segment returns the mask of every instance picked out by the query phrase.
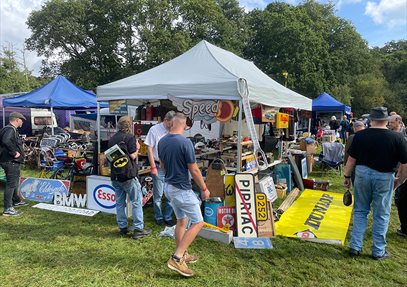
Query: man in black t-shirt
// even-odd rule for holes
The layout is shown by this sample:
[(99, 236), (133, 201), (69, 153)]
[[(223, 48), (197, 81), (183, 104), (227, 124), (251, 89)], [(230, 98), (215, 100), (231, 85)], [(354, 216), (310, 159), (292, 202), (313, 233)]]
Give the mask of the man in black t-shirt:
[[(133, 227), (134, 229), (132, 238), (136, 240), (151, 234), (151, 229), (144, 229), (144, 225), (142, 203), (142, 195), (141, 186), (137, 178), (133, 178), (123, 181), (118, 180), (112, 176), (112, 184), (115, 189), (116, 203), (117, 223), (120, 229), (119, 234), (121, 236), (125, 236), (128, 232), (128, 224), (125, 210), (126, 206), (126, 197), (128, 196), (132, 205)], [(109, 148), (116, 144), (120, 146), (124, 145), (130, 159), (131, 160), (136, 160), (140, 146), (135, 137), (131, 133), (132, 127), (132, 121), (130, 117), (124, 116), (119, 119), (117, 126), (119, 130), (109, 141)]]
[[(359, 255), (363, 246), (363, 237), (367, 227), (367, 218), (370, 211), (370, 207), (373, 206), (373, 214), (372, 237), (373, 244), (372, 249), (372, 258), (378, 260), (389, 258), (390, 254), (386, 249), (386, 236), (390, 215), (392, 191), (403, 183), (407, 177), (407, 143), (401, 134), (388, 130), (386, 126), (388, 121), (388, 117), (387, 108), (382, 107), (372, 108), (370, 115), (371, 128), (359, 132), (355, 134), (353, 141), (348, 151), (349, 156), (344, 173), (344, 186), (348, 188), (351, 186), (350, 178), (351, 172), (356, 164), (354, 187), (354, 216), (353, 229), (351, 234), (350, 251), (351, 256)], [(394, 179), (394, 172), (396, 167), (399, 162), (401, 163), (399, 169), (398, 178)]]

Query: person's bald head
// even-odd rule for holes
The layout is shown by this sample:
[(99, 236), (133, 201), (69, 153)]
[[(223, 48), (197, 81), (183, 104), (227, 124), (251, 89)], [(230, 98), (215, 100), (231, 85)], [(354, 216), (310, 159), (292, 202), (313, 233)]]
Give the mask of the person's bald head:
[(177, 113), (173, 116), (172, 121), (171, 133), (182, 134), (183, 134), (184, 131), (186, 126), (186, 117), (184, 114), (180, 113)]

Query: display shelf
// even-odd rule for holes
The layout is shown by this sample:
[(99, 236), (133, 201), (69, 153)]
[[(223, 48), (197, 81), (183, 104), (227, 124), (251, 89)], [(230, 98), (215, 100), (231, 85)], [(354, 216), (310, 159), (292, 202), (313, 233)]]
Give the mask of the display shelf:
[(197, 157), (195, 158), (200, 158), (204, 156), (215, 154), (222, 152), (219, 150), (212, 150), (214, 151), (203, 152), (205, 153), (201, 153), (194, 155)]

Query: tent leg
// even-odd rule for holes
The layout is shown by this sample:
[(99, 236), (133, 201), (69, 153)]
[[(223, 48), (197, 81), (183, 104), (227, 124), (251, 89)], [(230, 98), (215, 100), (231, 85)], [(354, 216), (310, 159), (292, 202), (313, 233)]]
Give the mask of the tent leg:
[(3, 116), (3, 128), (4, 128), (6, 124), (5, 121), (5, 107), (2, 108), (3, 113), (2, 118)]
[(51, 127), (52, 135), (54, 135), (54, 131), (53, 120), (54, 116), (53, 118), (53, 108), (51, 105)]
[(239, 105), (238, 124), (238, 130), (237, 149), (237, 172), (241, 172), (241, 162), (242, 154), (241, 137), (242, 119), (242, 108), (243, 110), (242, 100), (239, 100)]
[(311, 118), (309, 118), (308, 123), (308, 132), (310, 136), (311, 134), (310, 132), (311, 128)]
[[(96, 122), (97, 136), (97, 152), (98, 154), (102, 151), (100, 151), (101, 147), (101, 141), (100, 124), (100, 102), (97, 102), (97, 118)], [(98, 168), (97, 173), (99, 176), (99, 171), (100, 169)]]

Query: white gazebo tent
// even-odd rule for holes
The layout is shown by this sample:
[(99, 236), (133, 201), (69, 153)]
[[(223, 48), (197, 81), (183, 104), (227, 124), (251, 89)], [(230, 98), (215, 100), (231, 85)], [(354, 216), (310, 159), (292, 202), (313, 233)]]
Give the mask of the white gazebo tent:
[[(140, 100), (140, 102), (172, 98), (201, 100), (205, 99), (222, 100), (239, 100), (239, 121), (238, 138), (240, 139), (240, 131), (242, 116), (241, 112), (243, 106), (249, 130), (254, 130), (254, 125), (251, 114), (249, 103), (255, 103), (278, 107), (290, 107), (312, 111), (312, 105), (311, 100), (277, 83), (255, 66), (252, 62), (245, 60), (230, 52), (215, 46), (203, 40), (183, 54), (169, 61), (149, 70), (108, 84), (97, 87), (97, 95), (98, 101), (118, 100)], [(257, 136), (251, 132), (255, 152), (259, 147)]]

